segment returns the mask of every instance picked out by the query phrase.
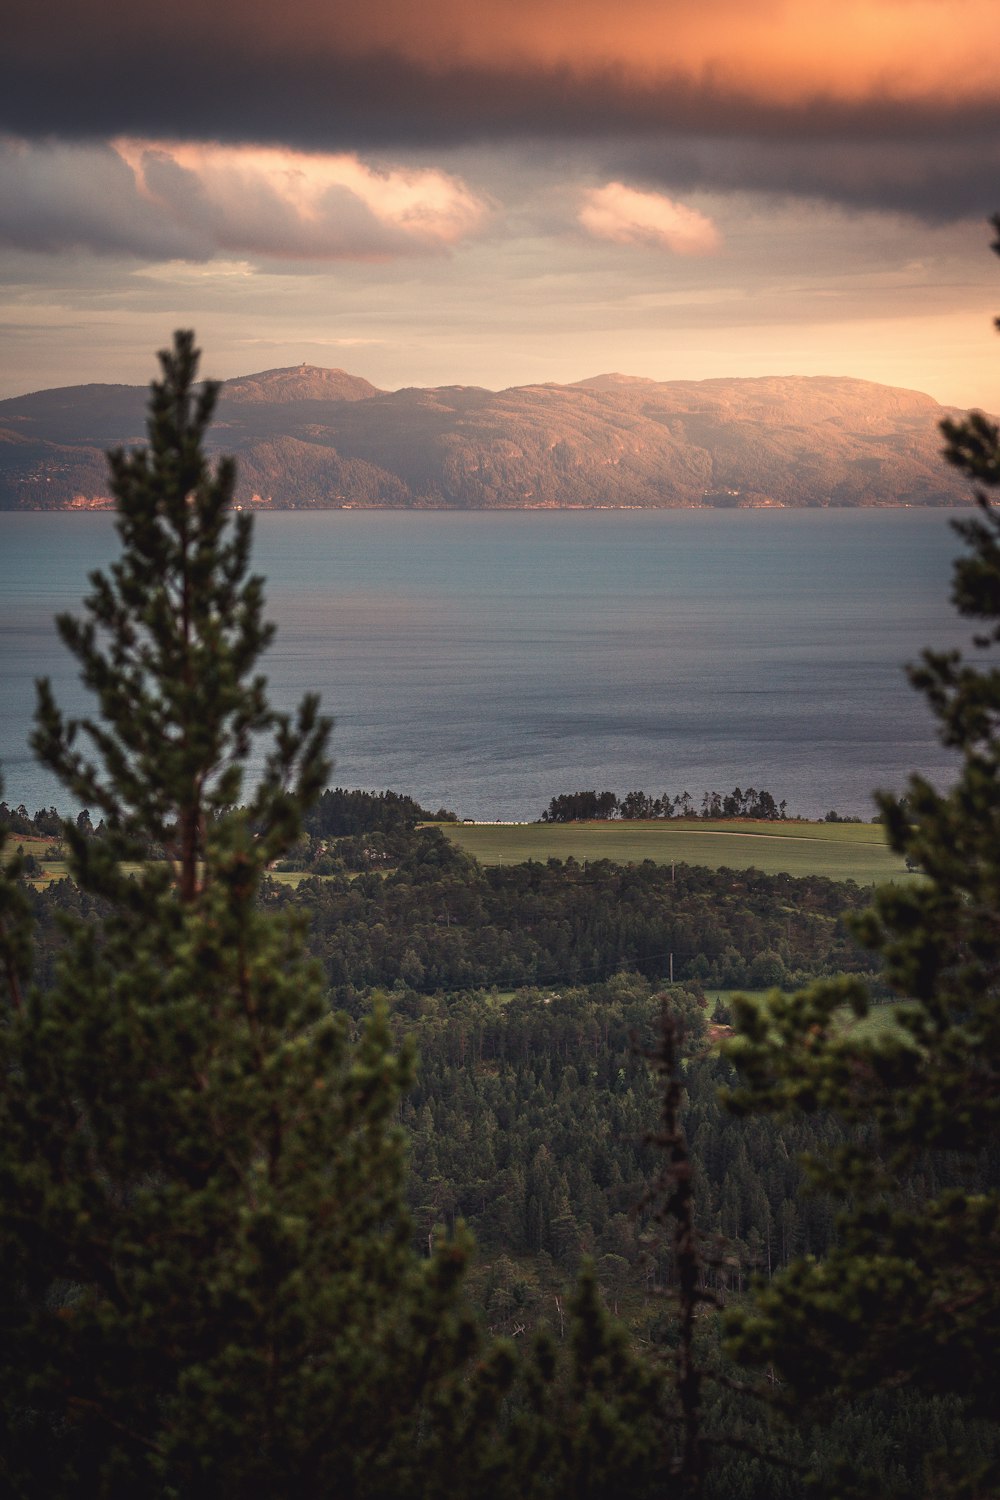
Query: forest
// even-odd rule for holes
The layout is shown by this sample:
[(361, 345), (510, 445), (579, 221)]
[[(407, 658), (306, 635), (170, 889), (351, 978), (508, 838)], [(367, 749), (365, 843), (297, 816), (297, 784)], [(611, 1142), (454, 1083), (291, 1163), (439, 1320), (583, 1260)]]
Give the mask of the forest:
[[(815, 979), (862, 975), (872, 993), (888, 996), (877, 957), (853, 936), (851, 922), (869, 907), (873, 891), (826, 880), (680, 867), (546, 864), (483, 870), (432, 827), (417, 827), (426, 811), (398, 795), (340, 791), (319, 798), (326, 815), (312, 822), (334, 872), (289, 886), (261, 877), (260, 910), (302, 922), (307, 952), (322, 965), (326, 991), (358, 1039), (374, 1008), (384, 1006), (395, 1046), (415, 1049), (415, 1073), (397, 1108), (407, 1147), (406, 1197), (410, 1253), (421, 1255), (439, 1231), (471, 1230), (477, 1246), (465, 1280), (471, 1309), (488, 1337), (530, 1338), (562, 1324), (582, 1267), (590, 1266), (602, 1302), (641, 1348), (657, 1349), (669, 1336), (675, 1250), (658, 1229), (650, 1189), (659, 1168), (653, 1142), (660, 1091), (651, 1064), (664, 1000), (685, 1029), (685, 1128), (694, 1176), (696, 1218), (706, 1251), (701, 1283), (725, 1306), (743, 1299), (756, 1276), (768, 1280), (802, 1256), (824, 1257), (837, 1240), (837, 1212), (830, 1194), (805, 1193), (800, 1158), (841, 1148), (848, 1134), (832, 1112), (735, 1120), (721, 1098), (739, 1078), (723, 1051), (732, 1016), (726, 999), (705, 992), (801, 986)], [(846, 1423), (884, 1493), (907, 1493), (924, 1461), (926, 1424), (974, 1446), (984, 1442), (954, 1404), (896, 1399), (891, 1439), (860, 1406), (840, 1412), (822, 1451), (835, 1456)], [(57, 984), (67, 918), (99, 928), (107, 904), (65, 880), (26, 892), (34, 917), (36, 982)], [(761, 1430), (752, 1458), (719, 1457), (705, 1494), (798, 1494), (802, 1490), (763, 1458), (776, 1441)], [(962, 1183), (981, 1189), (996, 1177), (997, 1159), (983, 1150), (971, 1178), (943, 1159), (928, 1158), (906, 1183), (912, 1206)], [(722, 1401), (711, 1419), (717, 1434), (762, 1428), (761, 1413)], [(865, 1022), (877, 1031), (892, 1024), (887, 1003)], [(366, 871), (351, 873), (355, 858), (359, 839), (370, 855)], [(674, 953), (675, 983), (664, 985), (665, 957)], [(909, 1461), (899, 1456), (902, 1429), (909, 1429)], [(785, 1433), (779, 1446), (786, 1459), (796, 1440)], [(101, 843), (88, 817), (84, 839)]]
[[(13, 1495), (445, 1497), (796, 1500), (798, 1496), (987, 1497), (1000, 1488), (1000, 1429), (993, 1390), (1000, 1324), (1000, 1004), (1000, 686), (976, 656), (926, 653), (913, 674), (962, 764), (947, 793), (914, 775), (903, 800), (882, 799), (887, 836), (915, 875), (874, 891), (821, 879), (597, 861), (479, 868), (399, 794), (329, 788), (328, 725), (312, 695), (290, 716), (273, 711), (257, 664), (270, 642), (247, 516), (233, 515), (234, 467), (203, 454), (216, 388), (197, 384), (193, 336), (179, 333), (150, 396), (149, 448), (109, 458), (123, 553), (59, 630), (97, 701), (94, 718), (68, 721), (42, 681), (32, 748), (87, 817), (36, 822), (17, 806), (0, 874), (0, 1069), (0, 1394), (4, 1485)], [(982, 652), (999, 642), (1000, 521), (984, 497), (955, 574), (955, 601)], [(977, 417), (946, 429), (953, 461), (987, 485), (1000, 479), (1000, 434)], [(65, 845), (71, 877), (38, 890), (16, 845), (19, 818)], [(246, 774), (253, 739), (270, 744), (257, 781)]]
[[(628, 1257), (628, 1281), (640, 1287), (652, 1272), (640, 1255), (640, 1201), (653, 1164), (644, 1140), (655, 1122), (656, 1087), (645, 1057), (654, 1044), (669, 955), (675, 956), (670, 1009), (683, 1018), (692, 1060), (687, 1079), (700, 1100), (692, 1136), (703, 1222), (729, 1237), (745, 1269), (782, 1263), (800, 1249), (823, 1251), (830, 1241), (829, 1209), (799, 1209), (796, 1153), (817, 1140), (813, 1127), (787, 1127), (794, 1139), (782, 1138), (768, 1121), (735, 1131), (716, 1100), (720, 1081), (733, 1075), (709, 1037), (727, 1033), (728, 1007), (706, 997), (706, 989), (789, 987), (823, 976), (859, 973), (878, 985), (877, 962), (848, 933), (847, 914), (864, 910), (872, 892), (825, 880), (654, 866), (620, 868), (603, 861), (584, 870), (571, 861), (484, 871), (433, 828), (399, 834), (406, 850), (391, 873), (306, 879), (296, 888), (262, 881), (262, 910), (306, 919), (306, 950), (321, 963), (332, 1004), (361, 1024), (377, 996), (385, 1000), (396, 1037), (413, 1039), (419, 1061), (414, 1088), (401, 1104), (410, 1150), (412, 1198), (420, 1240), (435, 1223), (469, 1223), (481, 1249), (526, 1257), (542, 1252), (571, 1277), (583, 1252)], [(36, 979), (50, 985), (58, 974), (65, 914), (97, 922), (101, 909), (67, 880), (30, 893), (35, 923)], [(379, 823), (384, 799), (368, 795), (371, 823)], [(362, 794), (357, 794), (354, 827), (361, 818)]]

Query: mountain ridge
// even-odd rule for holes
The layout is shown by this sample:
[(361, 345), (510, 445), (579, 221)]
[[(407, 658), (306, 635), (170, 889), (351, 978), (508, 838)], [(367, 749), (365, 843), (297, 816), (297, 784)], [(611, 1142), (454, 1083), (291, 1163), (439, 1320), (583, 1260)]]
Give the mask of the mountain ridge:
[[(544, 383), (501, 389), (456, 385), (385, 390), (347, 371), (303, 364), (262, 371), (223, 382), (208, 445), (212, 453), (233, 452), (238, 464), (238, 504), (268, 508), (420, 508), (470, 509), (879, 506), (968, 504), (967, 484), (942, 462), (939, 421), (957, 413), (925, 394), (844, 376), (763, 376), (661, 381), (610, 372), (565, 385)], [(106, 449), (143, 443), (147, 387), (89, 383), (0, 400), (0, 509), (83, 509), (107, 504)]]

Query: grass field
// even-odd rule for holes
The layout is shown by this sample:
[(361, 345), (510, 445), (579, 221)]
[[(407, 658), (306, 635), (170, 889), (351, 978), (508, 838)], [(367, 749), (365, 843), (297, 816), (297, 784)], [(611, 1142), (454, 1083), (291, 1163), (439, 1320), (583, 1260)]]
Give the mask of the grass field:
[(37, 889), (67, 877), (68, 869), (64, 859), (47, 858), (47, 850), (59, 846), (59, 840), (51, 837), (39, 837), (32, 835), (9, 834), (6, 849), (7, 857), (13, 856), (19, 848), (26, 855), (34, 856), (41, 866), (41, 874), (33, 878), (30, 883)]
[(907, 876), (902, 859), (887, 848), (881, 824), (870, 824), (677, 820), (592, 822), (567, 824), (439, 824), (448, 837), (486, 865), (573, 857), (580, 862), (604, 858), (624, 864), (650, 859), (659, 864), (686, 863), (714, 868), (756, 868), (767, 873), (818, 874), (841, 880), (853, 879), (860, 884), (883, 883)]

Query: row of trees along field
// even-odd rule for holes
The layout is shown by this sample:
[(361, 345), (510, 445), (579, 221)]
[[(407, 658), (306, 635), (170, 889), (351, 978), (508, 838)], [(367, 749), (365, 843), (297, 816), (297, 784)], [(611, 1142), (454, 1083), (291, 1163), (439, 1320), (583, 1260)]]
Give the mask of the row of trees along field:
[[(881, 893), (856, 927), (901, 1005), (888, 1026), (870, 1016), (870, 965), (833, 908), (861, 904), (849, 887), (682, 872), (670, 892), (652, 867), (480, 872), (433, 835), (392, 828), (406, 847), (395, 872), (309, 883), (293, 894), (266, 884), (266, 868), (295, 845), (327, 779), (326, 727), (312, 698), (290, 719), (272, 712), (255, 665), (268, 642), (260, 580), (249, 576), (249, 521), (231, 516), (232, 466), (209, 470), (201, 449), (215, 388), (196, 390), (193, 340), (179, 334), (151, 398), (150, 450), (111, 458), (123, 554), (109, 576), (94, 576), (83, 622), (58, 622), (99, 704), (95, 720), (69, 725), (42, 683), (34, 748), (104, 831), (64, 826), (73, 879), (46, 898), (26, 888), (15, 857), (0, 873), (0, 969), (8, 1002), (0, 1035), (0, 1392), (5, 1486), (15, 1495), (410, 1496), (738, 1497), (991, 1495), (1000, 1481), (993, 1371), (1000, 1341), (1000, 1206), (997, 1145), (1000, 933), (1000, 674), (951, 655), (927, 656), (916, 674), (962, 763), (951, 793), (913, 779), (907, 807), (884, 805), (891, 840), (925, 878)], [(744, 963), (770, 952), (797, 978), (838, 971), (803, 990), (734, 1006), (737, 1034), (720, 1056), (712, 1047), (697, 960), (720, 964), (730, 948)], [(956, 604), (999, 638), (1000, 524), (984, 501), (956, 575)], [(987, 482), (1000, 482), (1000, 440), (976, 417), (949, 432), (954, 458)], [(691, 972), (664, 995), (661, 942), (675, 940)], [(249, 749), (264, 735), (273, 745), (256, 788), (243, 785)], [(501, 994), (505, 946), (537, 988)], [(494, 989), (476, 992), (448, 948), (451, 930), (464, 963)], [(483, 1239), (474, 1257), (463, 1217)]]
[(707, 790), (698, 803), (687, 791), (672, 797), (667, 793), (657, 796), (636, 789), (621, 796), (611, 791), (585, 790), (553, 796), (539, 820), (546, 823), (562, 823), (591, 820), (641, 820), (700, 817), (704, 819), (739, 819), (777, 821), (787, 818), (787, 802), (783, 799), (778, 803), (769, 791), (736, 787), (728, 794)]

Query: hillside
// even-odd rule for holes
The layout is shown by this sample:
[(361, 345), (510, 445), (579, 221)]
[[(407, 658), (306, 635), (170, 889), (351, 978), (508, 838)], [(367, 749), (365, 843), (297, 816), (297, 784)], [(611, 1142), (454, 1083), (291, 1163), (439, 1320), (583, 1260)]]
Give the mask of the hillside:
[[(844, 377), (778, 377), (659, 382), (616, 374), (601, 375), (566, 386), (547, 384), (499, 391), (459, 386), (386, 392), (347, 372), (302, 366), (254, 374), (224, 383), (210, 444), (214, 452), (233, 452), (239, 460), (239, 500), (245, 504), (287, 507), (495, 508), (737, 506), (824, 506), (947, 505), (968, 502), (967, 485), (941, 462), (938, 422), (952, 411), (923, 394)], [(89, 385), (45, 391), (0, 402), (0, 509), (59, 509), (93, 505), (106, 493), (105, 449), (143, 441), (144, 387)]]

